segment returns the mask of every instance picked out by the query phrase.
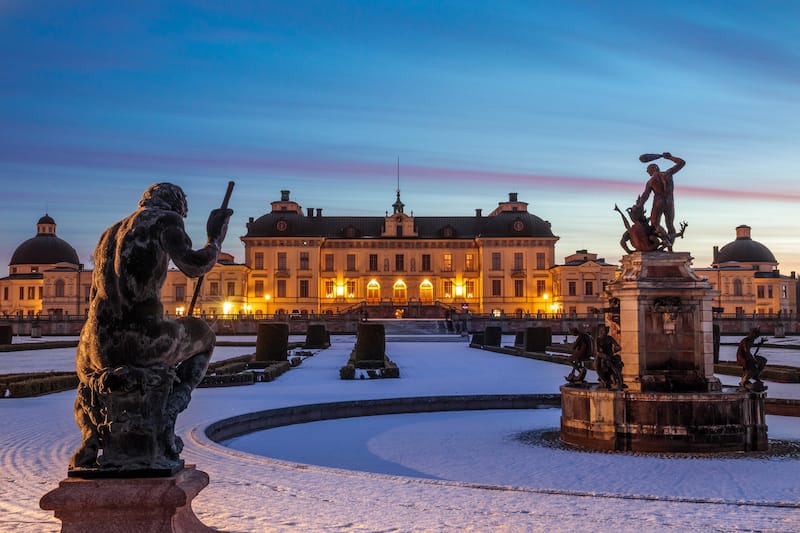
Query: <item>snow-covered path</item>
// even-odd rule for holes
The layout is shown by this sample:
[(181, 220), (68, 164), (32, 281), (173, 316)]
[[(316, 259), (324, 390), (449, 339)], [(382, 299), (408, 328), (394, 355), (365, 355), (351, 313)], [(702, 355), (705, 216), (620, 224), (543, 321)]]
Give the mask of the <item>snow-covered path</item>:
[[(211, 484), (198, 495), (193, 507), (204, 523), (226, 531), (567, 531), (800, 531), (800, 459), (681, 459), (568, 452), (524, 445), (507, 437), (519, 429), (557, 426), (557, 410), (421, 415), (372, 432), (365, 447), (381, 459), (431, 476), (427, 479), (361, 472), (295, 463), (245, 453), (210, 442), (201, 431), (206, 424), (236, 414), (290, 405), (371, 398), (457, 394), (552, 393), (563, 383), (564, 366), (476, 350), (457, 343), (388, 343), (387, 352), (402, 368), (400, 380), (340, 381), (337, 373), (352, 348), (353, 337), (335, 337), (334, 345), (272, 382), (243, 387), (196, 390), (190, 408), (179, 417), (179, 430), (186, 444), (183, 457), (211, 475)], [(59, 522), (38, 507), (38, 499), (64, 478), (68, 459), (79, 438), (71, 417), (72, 391), (39, 398), (0, 400), (0, 465), (0, 531), (59, 531)], [(800, 439), (800, 420), (769, 416), (770, 437)], [(300, 443), (333, 453), (349, 453), (331, 446), (323, 433), (293, 428)], [(367, 426), (375, 421), (354, 418), (350, 423)]]

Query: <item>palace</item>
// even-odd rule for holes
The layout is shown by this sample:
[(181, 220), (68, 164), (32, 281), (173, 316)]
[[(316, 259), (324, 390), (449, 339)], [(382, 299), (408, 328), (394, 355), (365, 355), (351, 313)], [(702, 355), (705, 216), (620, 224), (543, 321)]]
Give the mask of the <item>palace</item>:
[[(478, 208), (472, 216), (417, 216), (406, 211), (398, 189), (392, 211), (382, 216), (324, 216), (321, 208), (303, 210), (285, 189), (278, 200), (271, 202), (271, 212), (249, 220), (242, 240), (245, 250), (244, 264), (236, 263), (230, 254), (222, 253), (216, 266), (204, 278), (193, 313), (203, 316), (294, 316), (354, 314), (372, 317), (442, 317), (453, 312), (521, 317), (598, 314), (606, 304), (605, 285), (617, 276), (617, 267), (587, 250), (579, 250), (557, 265), (554, 252), (557, 239), (549, 223), (528, 211), (528, 204), (512, 193), (486, 216)], [(87, 311), (92, 272), (84, 269), (71, 245), (56, 236), (56, 223), (47, 214), (38, 221), (36, 236), (21, 243), (12, 256), (7, 277), (0, 279), (0, 315), (20, 317), (84, 316)], [(708, 268), (695, 268), (720, 292), (714, 306), (718, 315), (791, 317), (797, 313), (797, 274), (782, 275), (777, 268), (778, 262), (766, 246), (751, 239), (749, 226), (738, 226), (736, 240), (714, 251), (714, 263)], [(174, 269), (169, 271), (161, 294), (165, 312), (171, 315), (186, 315), (197, 282)]]

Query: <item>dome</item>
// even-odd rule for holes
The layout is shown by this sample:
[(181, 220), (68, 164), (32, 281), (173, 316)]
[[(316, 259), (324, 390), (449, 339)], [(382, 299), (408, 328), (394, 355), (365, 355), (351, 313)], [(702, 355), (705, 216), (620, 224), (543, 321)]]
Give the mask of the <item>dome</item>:
[(721, 264), (730, 262), (749, 263), (767, 263), (778, 264), (773, 254), (765, 245), (751, 239), (749, 226), (743, 225), (736, 228), (737, 239), (725, 245), (715, 253), (714, 264)]
[(47, 214), (37, 221), (37, 235), (23, 242), (17, 247), (12, 256), (9, 265), (16, 265), (33, 264), (37, 265), (54, 264), (61, 262), (65, 262), (78, 265), (79, 261), (78, 255), (74, 248), (67, 242), (55, 235), (55, 221)]

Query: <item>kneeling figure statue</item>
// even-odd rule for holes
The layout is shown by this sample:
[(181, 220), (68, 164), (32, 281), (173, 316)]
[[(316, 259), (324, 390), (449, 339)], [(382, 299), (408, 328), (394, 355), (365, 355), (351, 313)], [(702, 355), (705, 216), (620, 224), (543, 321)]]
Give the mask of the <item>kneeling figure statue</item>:
[(107, 229), (101, 237), (94, 254), (94, 267), (87, 320), (81, 332), (76, 361), (79, 383), (75, 405), (75, 419), (82, 432), (82, 442), (70, 460), (70, 476), (119, 475), (172, 475), (184, 466), (179, 456), (184, 444), (174, 433), (176, 415), (187, 407), (193, 390), (204, 377), (215, 343), (215, 334), (203, 320), (189, 316), (172, 320), (165, 318), (160, 296), (170, 260), (187, 276), (195, 278), (206, 274), (216, 263), (232, 211), (226, 208), (212, 210), (207, 223), (208, 242), (195, 251), (182, 223), (188, 212), (185, 194), (181, 188), (168, 182), (151, 185), (144, 193), (135, 212)]

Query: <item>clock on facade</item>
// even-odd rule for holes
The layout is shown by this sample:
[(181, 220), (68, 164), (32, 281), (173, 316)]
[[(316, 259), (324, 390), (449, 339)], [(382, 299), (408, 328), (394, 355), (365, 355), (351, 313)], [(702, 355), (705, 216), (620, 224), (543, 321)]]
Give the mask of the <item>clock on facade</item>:
[(276, 224), (276, 230), (282, 232), (286, 231), (288, 229), (288, 225), (286, 221), (284, 220), (279, 220)]
[(524, 224), (521, 220), (517, 220), (513, 222), (513, 226), (512, 226), (514, 231), (521, 232), (524, 228)]

